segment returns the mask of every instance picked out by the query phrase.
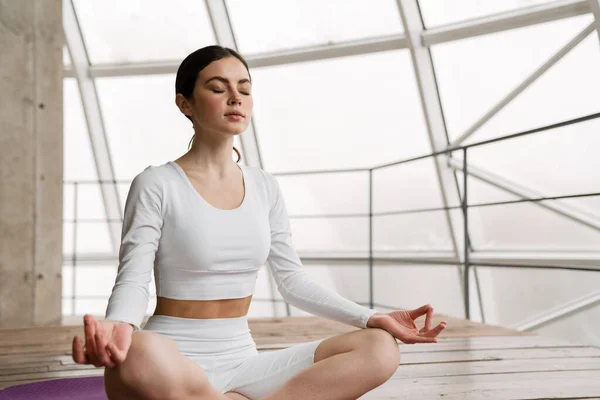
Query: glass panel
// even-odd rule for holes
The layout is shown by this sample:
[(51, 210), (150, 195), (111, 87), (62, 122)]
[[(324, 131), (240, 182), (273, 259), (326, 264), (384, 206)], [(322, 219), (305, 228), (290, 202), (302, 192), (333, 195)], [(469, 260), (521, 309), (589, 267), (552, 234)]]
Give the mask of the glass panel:
[(520, 251), (524, 250), (551, 251), (569, 250), (574, 251), (597, 251), (600, 247), (600, 232), (535, 204), (527, 203), (516, 203), (516, 204), (481, 207), (474, 208), (469, 210), (469, 227), (473, 246), (478, 250), (497, 250)]
[(435, 208), (444, 206), (441, 198), (438, 179), (436, 173), (433, 158), (429, 158), (373, 171), (374, 189), (374, 212), (401, 211), (429, 208)]
[[(435, 313), (462, 318), (464, 314), (463, 299), (457, 266), (447, 265), (403, 265), (381, 264), (374, 267), (374, 299), (376, 304), (388, 306), (392, 309), (413, 309), (429, 303), (434, 307)], [(423, 321), (421, 319), (419, 327), (422, 327)], [(375, 309), (385, 309), (376, 306)]]
[[(496, 202), (512, 201), (521, 199), (522, 198), (503, 190), (497, 188), (476, 178), (469, 176), (467, 184), (468, 186), (468, 204), (473, 205)], [(463, 182), (464, 176), (461, 171), (456, 171), (461, 197), (464, 191), (464, 187)]]
[[(488, 203), (521, 200), (522, 198), (474, 178), (470, 177), (468, 182), (469, 188), (469, 205), (474, 205)], [(583, 215), (587, 214), (592, 218), (600, 218), (600, 195), (592, 195), (588, 197), (572, 198), (561, 199), (553, 201), (557, 204), (562, 204), (567, 205), (571, 208), (576, 209)], [(457, 172), (461, 180), (459, 181), (461, 193), (462, 193), (462, 172)]]
[(196, 49), (215, 42), (212, 26), (204, 2), (195, 0), (172, 0), (167, 3), (160, 0), (130, 0), (125, 2), (116, 0), (75, 0), (74, 4), (86, 44), (87, 50), (92, 64), (105, 63), (127, 63), (143, 61), (170, 60), (180, 60)]
[(368, 172), (357, 172), (355, 173), (315, 174), (300, 176), (278, 176), (277, 179), (280, 185), (289, 215), (293, 217), (295, 215), (351, 214), (368, 214)]
[(96, 265), (92, 266), (77, 265), (75, 275), (76, 283), (76, 297), (99, 296), (110, 296), (112, 289), (114, 285), (117, 272), (117, 268), (116, 265), (112, 265), (100, 266)]
[[(107, 224), (103, 222), (99, 223), (91, 223), (77, 222), (77, 242), (76, 244), (78, 253), (94, 252), (111, 253), (112, 249)], [(63, 253), (73, 253), (73, 223), (65, 222), (63, 225)]]
[(77, 202), (77, 206), (78, 210), (77, 215), (77, 219), (101, 219), (106, 218), (106, 212), (99, 184), (84, 184), (82, 185), (78, 185)]
[(380, 0), (375, 2), (363, 0), (330, 0), (325, 2), (318, 0), (256, 0), (252, 1), (240, 0), (227, 0), (237, 43), (243, 53), (256, 53), (316, 45), (329, 45), (340, 42), (384, 35), (399, 34), (403, 32), (400, 15), (395, 0)]
[(83, 110), (79, 91), (76, 80), (72, 78), (67, 78), (63, 79), (64, 103), (64, 180), (97, 180), (97, 172), (94, 159), (92, 152), (86, 121)]
[(353, 217), (351, 218), (323, 218), (317, 219), (311, 218), (303, 219), (291, 219), (291, 224), (293, 236), (294, 244), (298, 251), (326, 253), (337, 252), (342, 252), (345, 254), (359, 254), (368, 250), (368, 218)]
[[(314, 282), (352, 301), (361, 303), (367, 303), (369, 298), (369, 272), (367, 264), (353, 264), (343, 265), (339, 264), (331, 265), (310, 264), (303, 267)], [(291, 306), (292, 311), (292, 315), (312, 315), (304, 311)]]
[(63, 220), (67, 219), (72, 220), (74, 217), (74, 204), (75, 200), (74, 195), (74, 184), (70, 183), (63, 183)]
[[(505, 326), (513, 326), (529, 320), (560, 306), (596, 292), (600, 286), (600, 273), (595, 272), (548, 269), (541, 270), (531, 269), (491, 268), (492, 278), (483, 289), (487, 293), (493, 295), (493, 304), (497, 305), (493, 317), (489, 323)], [(597, 306), (594, 312), (587, 316), (596, 315), (596, 318), (585, 318), (586, 314), (578, 312), (571, 318), (551, 323), (545, 328), (534, 331), (539, 334), (548, 334), (581, 343), (592, 341), (598, 343), (597, 331), (598, 311)], [(565, 322), (570, 320), (574, 325), (572, 330)]]
[[(469, 151), (468, 158), (472, 166), (478, 166), (515, 184), (532, 190), (543, 196), (553, 196), (574, 195), (600, 192), (600, 158), (597, 153), (600, 148), (600, 136), (597, 132), (600, 128), (600, 118), (585, 122), (474, 148)], [(583, 199), (571, 199), (569, 203), (578, 205), (584, 213), (598, 213), (597, 200)]]
[(255, 69), (253, 73), (254, 84), (255, 120), (265, 168), (271, 171), (309, 170), (369, 167), (426, 153), (430, 148), (410, 56), (406, 50), (388, 52)]
[(344, 297), (355, 302), (368, 302), (369, 298), (369, 270), (367, 264), (358, 265), (354, 264), (342, 265), (341, 264), (323, 265), (311, 264), (304, 267), (312, 280), (322, 286), (332, 290)]
[(63, 299), (73, 296), (73, 269), (72, 264), (69, 264), (72, 260), (64, 260), (67, 264), (62, 266), (62, 295)]
[[(168, 161), (176, 159), (188, 151), (189, 142), (194, 133), (190, 121), (185, 118), (174, 103), (174, 75), (158, 75), (154, 76), (141, 76), (102, 78), (97, 80), (98, 93), (104, 117), (110, 149), (117, 179), (130, 181), (149, 165), (160, 165)], [(242, 151), (239, 139), (233, 141), (238, 150)], [(236, 155), (232, 151), (232, 158)]]
[(596, 113), (600, 110), (597, 95), (600, 91), (600, 53), (597, 32), (592, 32), (587, 38), (564, 57), (555, 65), (496, 115), (465, 143), (476, 142), (524, 131)]
[(99, 316), (104, 317), (105, 313), (108, 302), (108, 298), (104, 299), (77, 299), (75, 303), (75, 315), (80, 315), (91, 314), (95, 316)]
[[(597, 304), (595, 307), (583, 309), (577, 312), (553, 323), (533, 331), (537, 334), (548, 337), (554, 337), (573, 342), (592, 345), (597, 347), (600, 346), (600, 338), (598, 335), (597, 322), (600, 318), (600, 308)], [(596, 274), (594, 281), (598, 286), (598, 278), (600, 274)]]
[(419, 4), (424, 22), (427, 27), (432, 27), (470, 19), (513, 10), (520, 9), (541, 4), (550, 3), (555, 0), (511, 0), (493, 1), (471, 0), (454, 0), (450, 2), (441, 2), (438, 0), (419, 0)]
[(589, 215), (593, 218), (600, 219), (600, 195), (592, 195), (594, 196), (578, 198), (564, 199), (559, 200), (559, 203), (567, 205), (571, 207), (577, 207), (578, 210), (585, 214)]
[(402, 250), (403, 251), (420, 252), (429, 253), (436, 250), (452, 250), (452, 244), (445, 211), (430, 211), (395, 215), (376, 216), (373, 220), (373, 231), (374, 249), (380, 254)]
[(451, 140), (460, 136), (513, 89), (588, 25), (594, 19), (589, 15), (575, 17), (531, 26), (432, 46), (431, 50), (436, 70), (436, 74), (448, 129)]
[(72, 315), (73, 313), (73, 301), (70, 299), (63, 299), (62, 302), (62, 315)]

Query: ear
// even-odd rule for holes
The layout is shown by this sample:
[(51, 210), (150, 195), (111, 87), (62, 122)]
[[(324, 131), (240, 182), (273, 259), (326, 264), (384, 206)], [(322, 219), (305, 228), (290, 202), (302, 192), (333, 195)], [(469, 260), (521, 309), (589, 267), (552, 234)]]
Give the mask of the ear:
[(192, 117), (193, 113), (191, 105), (189, 100), (184, 97), (181, 93), (177, 93), (176, 96), (175, 101), (177, 106), (183, 114), (187, 116)]

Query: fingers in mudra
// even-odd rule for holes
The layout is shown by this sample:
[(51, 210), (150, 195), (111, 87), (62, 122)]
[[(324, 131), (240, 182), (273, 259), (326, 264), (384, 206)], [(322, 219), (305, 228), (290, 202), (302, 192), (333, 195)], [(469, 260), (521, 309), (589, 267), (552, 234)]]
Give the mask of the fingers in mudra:
[[(443, 321), (434, 328), (432, 328), (433, 308), (430, 304), (428, 304), (413, 310), (400, 310), (389, 313), (395, 322), (390, 325), (390, 331), (396, 337), (406, 344), (425, 343), (437, 343), (437, 336), (446, 328), (446, 321)], [(423, 315), (426, 315), (425, 323), (423, 328), (419, 329), (414, 321)]]
[(425, 323), (423, 328), (419, 330), (419, 334), (425, 337), (432, 338), (436, 338), (445, 328), (447, 324), (447, 321), (442, 321), (434, 328), (432, 328), (433, 311), (434, 311), (433, 307), (429, 303), (417, 309), (410, 311), (410, 315), (413, 320), (418, 318), (423, 315), (426, 315)]

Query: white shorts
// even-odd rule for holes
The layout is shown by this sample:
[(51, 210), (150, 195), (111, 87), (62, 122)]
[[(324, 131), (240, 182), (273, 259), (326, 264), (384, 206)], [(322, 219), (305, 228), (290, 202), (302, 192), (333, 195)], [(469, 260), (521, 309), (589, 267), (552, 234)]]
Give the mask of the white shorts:
[(205, 371), (211, 383), (223, 393), (235, 391), (251, 399), (260, 398), (274, 391), (298, 373), (314, 363), (314, 353), (317, 347), (324, 339), (295, 345), (285, 349), (258, 353), (255, 343), (250, 333), (247, 317), (212, 319), (195, 319), (156, 315), (152, 315), (142, 330), (156, 332), (164, 335), (175, 341), (181, 354), (189, 358)]

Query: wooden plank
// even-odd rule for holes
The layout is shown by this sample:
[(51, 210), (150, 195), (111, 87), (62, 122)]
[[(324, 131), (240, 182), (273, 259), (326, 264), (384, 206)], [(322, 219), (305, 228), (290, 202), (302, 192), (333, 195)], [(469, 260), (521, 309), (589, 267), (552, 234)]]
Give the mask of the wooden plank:
[(560, 372), (534, 372), (510, 374), (491, 374), (439, 377), (392, 379), (361, 397), (361, 399), (407, 399), (414, 400), (440, 398), (447, 400), (460, 399), (483, 399), (506, 400), (510, 399), (581, 398), (598, 397), (600, 393), (600, 371), (562, 371)]
[(542, 349), (517, 349), (483, 350), (456, 351), (444, 352), (435, 352), (409, 353), (401, 355), (401, 364), (418, 364), (433, 363), (456, 362), (495, 360), (515, 360), (538, 359), (556, 359), (572, 357), (600, 357), (600, 349), (589, 347), (582, 348), (564, 348)]
[(22, 380), (47, 380), (57, 378), (92, 376), (104, 375), (104, 368), (97, 368), (91, 369), (87, 368), (85, 369), (75, 369), (63, 371), (57, 371), (34, 373), (16, 374), (14, 375), (0, 376), (0, 382), (18, 382)]
[[(49, 372), (49, 366), (45, 365), (38, 365), (36, 366), (23, 366), (15, 367), (8, 369), (0, 370), (0, 381), (7, 380), (11, 380), (10, 377), (11, 376), (19, 374), (33, 373), (44, 372)], [(5, 377), (9, 377), (6, 380)]]
[(64, 353), (72, 350), (72, 345), (68, 345), (65, 343), (57, 343), (55, 344), (41, 344), (37, 345), (17, 346), (12, 347), (8, 348), (3, 348), (0, 354), (4, 355), (19, 354), (39, 354), (43, 353), (47, 354), (60, 353)]
[(0, 366), (17, 364), (21, 361), (27, 363), (27, 362), (44, 361), (59, 361), (65, 358), (71, 359), (71, 355), (65, 352), (66, 353), (39, 354), (27, 354), (23, 355), (19, 354), (5, 355), (0, 355)]
[(494, 374), (503, 374), (525, 372), (577, 371), (590, 370), (597, 370), (600, 378), (600, 357), (582, 357), (578, 358), (570, 357), (571, 358), (549, 359), (510, 359), (461, 362), (435, 363), (429, 364), (401, 364), (392, 379), (405, 379), (429, 377), (439, 377), (465, 375)]

